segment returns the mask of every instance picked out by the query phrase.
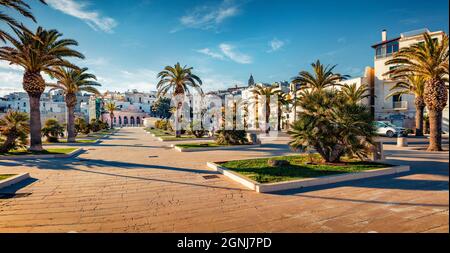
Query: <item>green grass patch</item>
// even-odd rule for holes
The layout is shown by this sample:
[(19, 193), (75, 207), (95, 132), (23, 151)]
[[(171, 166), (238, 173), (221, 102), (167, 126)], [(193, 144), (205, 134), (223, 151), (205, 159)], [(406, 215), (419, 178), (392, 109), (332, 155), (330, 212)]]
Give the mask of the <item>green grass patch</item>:
[[(243, 175), (259, 183), (271, 183), (296, 180), (300, 179), (321, 177), (325, 176), (359, 172), (381, 168), (390, 167), (391, 165), (377, 163), (356, 161), (354, 160), (344, 160), (342, 164), (334, 165), (317, 163), (311, 164), (307, 164), (310, 160), (308, 156), (304, 155), (300, 155), (298, 156), (289, 156), (258, 159), (231, 161), (220, 164), (221, 166)], [(289, 161), (290, 165), (279, 167), (272, 167), (268, 165), (268, 159), (285, 160)], [(319, 155), (313, 155), (314, 161), (322, 160)]]
[(175, 134), (175, 133), (168, 131), (160, 129), (156, 129), (146, 128), (145, 130), (150, 133), (155, 135), (157, 137), (161, 137), (168, 136), (166, 137), (174, 136)]
[(179, 137), (175, 137), (175, 133), (173, 132), (168, 131), (160, 129), (156, 129), (146, 128), (145, 130), (150, 133), (155, 135), (155, 137), (159, 137), (160, 138), (164, 141), (172, 141), (190, 139), (197, 139), (197, 137), (193, 135), (182, 135)]
[(196, 143), (178, 144), (174, 146), (187, 149), (194, 148), (209, 148), (220, 147), (241, 146), (245, 146), (250, 145), (252, 144), (238, 145), (224, 145), (218, 144), (214, 142), (211, 142), (207, 143)]
[(3, 180), (4, 180), (11, 177), (16, 176), (13, 174), (0, 174), (0, 181)]
[[(81, 140), (76, 140), (75, 144), (76, 143), (81, 144), (88, 144), (97, 142), (97, 139), (79, 139)], [(55, 144), (62, 143), (60, 144), (68, 143), (67, 140), (68, 139), (62, 139), (57, 142), (50, 142), (46, 141), (42, 143), (45, 144)]]
[(78, 148), (51, 148), (41, 151), (30, 151), (23, 149), (10, 151), (7, 153), (0, 153), (0, 155), (12, 156), (25, 155), (54, 155), (65, 154), (69, 154), (77, 149)]
[(183, 149), (200, 148), (208, 148), (219, 147), (223, 147), (227, 145), (221, 145), (214, 142), (209, 142), (211, 143), (195, 143), (179, 144), (175, 145), (176, 147), (185, 148)]

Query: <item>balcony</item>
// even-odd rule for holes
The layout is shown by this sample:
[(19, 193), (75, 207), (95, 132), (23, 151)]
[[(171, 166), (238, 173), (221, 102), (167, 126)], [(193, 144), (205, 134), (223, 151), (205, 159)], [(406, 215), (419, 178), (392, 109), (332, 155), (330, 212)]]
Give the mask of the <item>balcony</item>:
[(408, 108), (408, 101), (397, 101), (399, 102), (394, 102), (393, 105), (393, 109), (396, 110), (407, 110)]

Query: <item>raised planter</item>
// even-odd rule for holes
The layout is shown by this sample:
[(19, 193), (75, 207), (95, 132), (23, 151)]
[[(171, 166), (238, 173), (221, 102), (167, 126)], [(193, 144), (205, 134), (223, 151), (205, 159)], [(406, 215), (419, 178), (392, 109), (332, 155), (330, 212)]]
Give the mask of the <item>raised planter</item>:
[(55, 143), (46, 143), (42, 145), (46, 146), (85, 146), (94, 145), (98, 144), (102, 142), (101, 137), (94, 142), (90, 143), (69, 143), (65, 142)]
[(206, 141), (213, 140), (215, 139), (210, 137), (204, 138), (183, 138), (171, 140), (165, 140), (161, 137), (157, 137), (157, 140), (163, 142), (172, 142), (189, 141)]
[(354, 173), (348, 173), (344, 174), (327, 176), (316, 178), (309, 178), (284, 182), (270, 183), (259, 183), (248, 178), (238, 173), (223, 167), (216, 163), (211, 162), (207, 162), (207, 166), (226, 176), (235, 181), (240, 183), (250, 189), (260, 193), (277, 192), (286, 190), (301, 189), (307, 187), (317, 186), (362, 179), (395, 174), (410, 171), (410, 166), (400, 166), (390, 167), (365, 171)]
[(250, 148), (259, 147), (262, 145), (243, 145), (225, 146), (219, 147), (199, 148), (184, 148), (178, 147), (175, 145), (171, 145), (176, 151), (183, 152), (196, 152), (207, 151), (226, 150), (242, 150)]
[(82, 153), (84, 149), (83, 148), (79, 148), (75, 150), (68, 154), (54, 154), (34, 155), (9, 155), (11, 156), (0, 155), (0, 160), (19, 160), (38, 159), (54, 159), (67, 158), (71, 158), (76, 156)]
[(9, 186), (13, 185), (22, 181), (29, 178), (29, 173), (22, 173), (8, 178), (3, 180), (0, 180), (0, 189), (5, 188)]

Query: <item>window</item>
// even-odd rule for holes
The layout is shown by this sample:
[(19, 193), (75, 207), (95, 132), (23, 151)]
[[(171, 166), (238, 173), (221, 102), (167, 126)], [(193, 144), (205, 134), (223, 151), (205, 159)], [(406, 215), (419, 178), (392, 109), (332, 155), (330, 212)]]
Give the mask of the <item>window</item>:
[(396, 42), (392, 42), (387, 44), (387, 55), (390, 55), (399, 51), (399, 44), (396, 40)]
[(401, 95), (394, 95), (392, 98), (393, 104), (393, 108), (399, 107), (397, 106), (402, 100), (402, 99)]
[[(394, 66), (390, 66), (389, 69), (391, 71), (399, 67), (400, 66), (396, 65)], [(391, 74), (390, 73), (389, 78), (393, 78), (393, 74)]]
[(381, 58), (389, 56), (399, 51), (399, 43), (398, 41), (394, 41), (389, 43), (377, 46), (376, 49), (376, 58)]

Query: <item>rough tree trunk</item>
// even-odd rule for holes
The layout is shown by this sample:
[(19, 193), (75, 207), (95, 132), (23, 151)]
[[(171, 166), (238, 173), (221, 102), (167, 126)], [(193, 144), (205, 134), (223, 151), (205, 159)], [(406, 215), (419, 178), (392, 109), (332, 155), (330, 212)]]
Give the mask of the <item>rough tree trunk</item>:
[(441, 146), (442, 138), (442, 112), (445, 107), (447, 103), (448, 95), (447, 88), (445, 84), (442, 80), (431, 80), (426, 83), (424, 97), (425, 103), (429, 113), (430, 129), (430, 144), (427, 151), (442, 151), (442, 144)]
[(114, 127), (114, 120), (113, 122), (114, 118), (114, 114), (110, 113), (110, 125), (112, 130)]
[(42, 145), (41, 130), (40, 100), (41, 95), (45, 89), (45, 81), (42, 77), (39, 72), (25, 71), (23, 78), (23, 88), (27, 93), (29, 97), (30, 101), (30, 146), (29, 151), (42, 151), (43, 149)]
[(433, 110), (428, 112), (430, 125), (430, 142), (429, 146), (427, 150), (430, 151), (442, 151), (441, 140), (440, 124), (442, 123), (441, 120), (441, 113), (437, 111)]
[(30, 104), (30, 146), (29, 150), (32, 151), (42, 151), (43, 149), (42, 145), (41, 128), (41, 123), (40, 102), (40, 93), (39, 95), (29, 94)]
[(75, 116), (74, 112), (76, 104), (76, 95), (74, 94), (67, 94), (66, 97), (66, 104), (68, 112), (67, 125), (68, 138), (67, 141), (69, 143), (75, 143), (76, 141), (75, 122)]
[(271, 129), (270, 128), (270, 100), (268, 99), (266, 99), (266, 128), (265, 133), (267, 134), (269, 133)]
[(424, 134), (424, 113), (425, 105), (423, 101), (423, 98), (420, 102), (416, 97), (416, 110), (415, 123), (416, 127), (415, 134), (417, 136), (423, 136)]

